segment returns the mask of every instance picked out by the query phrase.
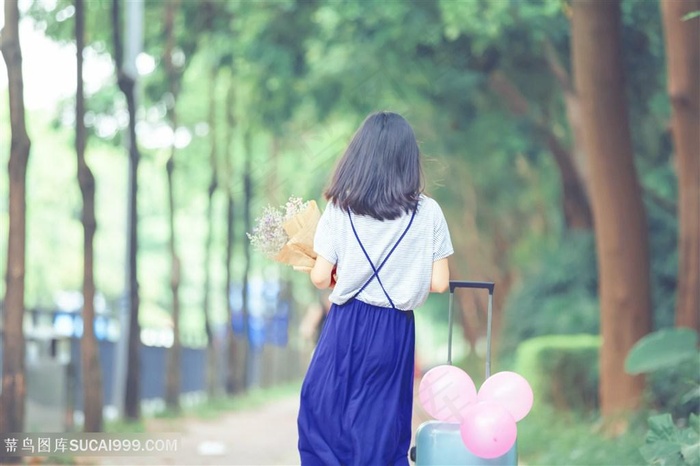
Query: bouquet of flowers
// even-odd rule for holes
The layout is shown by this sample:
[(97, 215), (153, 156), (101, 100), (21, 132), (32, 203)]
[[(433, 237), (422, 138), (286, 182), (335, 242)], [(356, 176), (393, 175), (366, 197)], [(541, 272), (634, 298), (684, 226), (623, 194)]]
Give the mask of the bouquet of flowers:
[(266, 256), (278, 262), (290, 265), (299, 270), (306, 270), (314, 265), (317, 256), (313, 249), (313, 240), (317, 225), (321, 214), (315, 201), (304, 201), (297, 197), (290, 197), (286, 204), (277, 209), (269, 205), (263, 210), (262, 216), (257, 219), (252, 233), (247, 233), (253, 248)]

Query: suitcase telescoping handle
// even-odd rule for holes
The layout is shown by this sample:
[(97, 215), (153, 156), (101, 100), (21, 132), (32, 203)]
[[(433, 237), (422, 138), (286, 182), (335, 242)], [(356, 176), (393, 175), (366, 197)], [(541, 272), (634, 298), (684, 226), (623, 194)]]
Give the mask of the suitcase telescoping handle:
[(448, 358), (447, 363), (451, 365), (452, 332), (453, 322), (453, 302), (454, 292), (456, 288), (466, 288), (487, 289), (489, 293), (488, 300), (487, 323), (487, 344), (486, 353), (485, 374), (487, 379), (491, 374), (491, 337), (492, 315), (493, 296), (495, 285), (493, 282), (472, 281), (460, 281), (454, 280), (449, 282), (449, 287), (450, 291), (449, 298), (449, 318), (448, 323), (449, 330), (448, 341)]

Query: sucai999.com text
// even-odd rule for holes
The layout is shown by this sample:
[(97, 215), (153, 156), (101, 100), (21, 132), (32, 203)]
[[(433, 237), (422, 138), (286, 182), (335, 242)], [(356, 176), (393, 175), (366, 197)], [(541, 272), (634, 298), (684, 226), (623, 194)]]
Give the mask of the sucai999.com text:
[(166, 452), (177, 452), (179, 447), (180, 439), (173, 435), (167, 435), (156, 437), (149, 434), (128, 434), (124, 435), (91, 433), (75, 434), (35, 434), (21, 433), (19, 434), (2, 434), (2, 443), (0, 443), (0, 456), (38, 456), (47, 455), (58, 456), (62, 455), (81, 456), (120, 456), (139, 455), (146, 456), (150, 454)]

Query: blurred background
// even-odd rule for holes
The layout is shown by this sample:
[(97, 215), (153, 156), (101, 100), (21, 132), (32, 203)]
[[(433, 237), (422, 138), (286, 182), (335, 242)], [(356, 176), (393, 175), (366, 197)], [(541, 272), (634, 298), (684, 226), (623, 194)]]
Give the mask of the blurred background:
[[(0, 397), (0, 432), (99, 430), (160, 415), (183, 416), (209, 404), (285, 387), (287, 395), (297, 392), (327, 310), (327, 294), (316, 292), (305, 275), (274, 263), (252, 250), (246, 236), (266, 205), (282, 206), (290, 196), (317, 200), (323, 210), (322, 190), (352, 134), (368, 113), (382, 109), (402, 113), (413, 126), (421, 146), (427, 193), (442, 205), (456, 251), (450, 263), (452, 278), (495, 281), (494, 370), (515, 370), (529, 379), (537, 398), (531, 415), (519, 424), (520, 457), (526, 464), (641, 464), (667, 458), (698, 465), (700, 453), (697, 333), (700, 329), (700, 175), (699, 122), (700, 2), (693, 0), (460, 0), (372, 2), (364, 0), (157, 1), (127, 0), (6, 0), (0, 16), (3, 59), (0, 63), (0, 165), (8, 170), (0, 180), (0, 256), (6, 279), (0, 283), (3, 388)], [(478, 382), (483, 381), (487, 296), (459, 291), (454, 360)], [(417, 311), (417, 376), (447, 359), (447, 295), (434, 295)]]

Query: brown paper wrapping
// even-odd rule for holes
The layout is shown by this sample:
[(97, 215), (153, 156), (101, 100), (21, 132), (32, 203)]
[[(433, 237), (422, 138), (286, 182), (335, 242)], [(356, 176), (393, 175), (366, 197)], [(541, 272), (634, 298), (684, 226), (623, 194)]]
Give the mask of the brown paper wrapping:
[(313, 267), (317, 256), (313, 249), (313, 241), (317, 225), (321, 215), (320, 211), (315, 201), (311, 200), (303, 211), (291, 218), (282, 225), (290, 239), (288, 241), (274, 259), (279, 262), (293, 266), (304, 267)]

